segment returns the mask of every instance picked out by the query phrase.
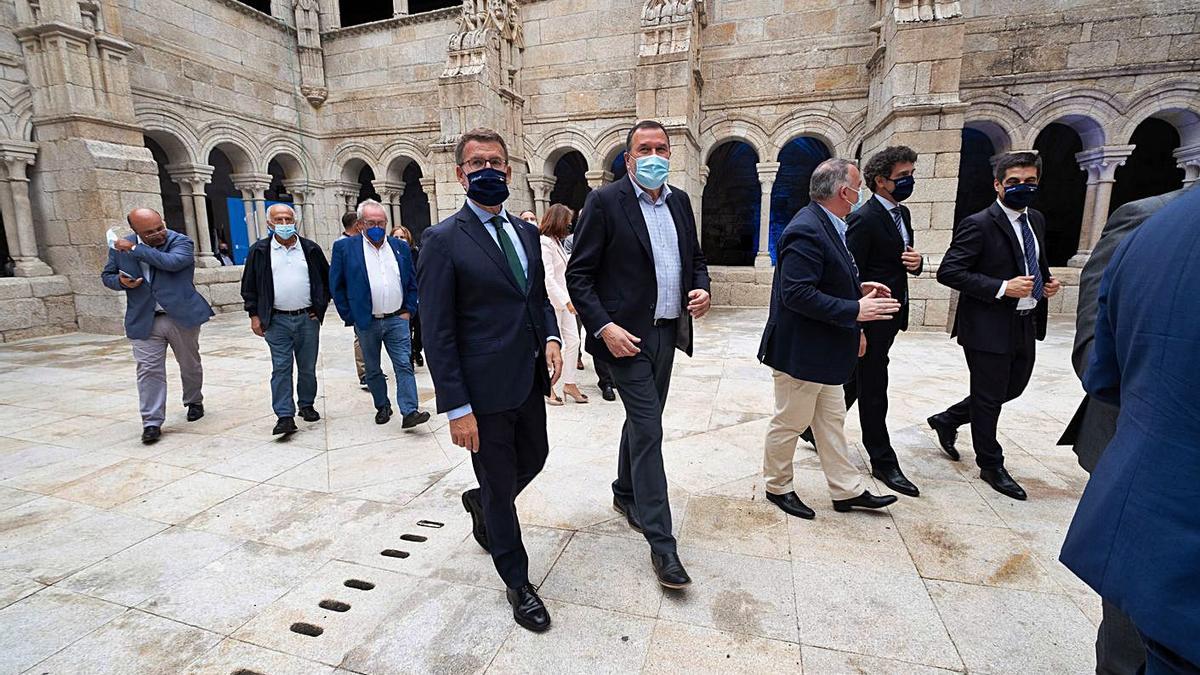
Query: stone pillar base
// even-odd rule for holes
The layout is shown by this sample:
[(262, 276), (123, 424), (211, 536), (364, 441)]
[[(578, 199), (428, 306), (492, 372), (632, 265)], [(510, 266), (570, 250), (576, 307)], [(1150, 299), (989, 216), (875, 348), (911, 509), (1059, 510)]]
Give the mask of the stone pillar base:
[(1090, 259), (1091, 251), (1081, 251), (1068, 260), (1067, 266), (1073, 268), (1082, 268), (1088, 261)]
[(220, 261), (215, 258), (213, 254), (209, 253), (210, 254), (197, 254), (195, 257), (195, 265), (199, 268), (210, 268), (222, 266)]
[(18, 277), (30, 277), (53, 276), (54, 272), (50, 266), (40, 260), (36, 259), (28, 260), (17, 260), (15, 266), (14, 275)]
[(761, 268), (768, 268), (772, 267), (772, 264), (770, 256), (768, 252), (759, 252), (755, 258), (754, 263), (754, 267)]

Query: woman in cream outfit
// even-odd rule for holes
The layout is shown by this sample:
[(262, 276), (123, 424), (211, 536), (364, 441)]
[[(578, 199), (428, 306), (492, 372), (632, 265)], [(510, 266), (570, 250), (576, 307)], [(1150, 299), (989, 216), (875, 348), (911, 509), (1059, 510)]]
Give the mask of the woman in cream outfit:
[[(561, 242), (568, 236), (571, 211), (564, 205), (554, 204), (545, 213), (539, 226), (543, 262), (545, 269), (545, 282), (550, 301), (555, 310), (558, 325), (575, 328), (576, 324), (575, 310), (568, 294), (565, 279), (568, 256)], [(575, 364), (579, 358), (580, 338), (577, 330), (559, 330), (563, 339), (562, 356), (564, 364)], [(562, 375), (563, 393), (579, 403), (587, 403), (588, 399), (579, 389), (576, 383), (576, 368), (565, 367)], [(552, 390), (546, 402), (551, 405), (563, 405), (563, 400)]]

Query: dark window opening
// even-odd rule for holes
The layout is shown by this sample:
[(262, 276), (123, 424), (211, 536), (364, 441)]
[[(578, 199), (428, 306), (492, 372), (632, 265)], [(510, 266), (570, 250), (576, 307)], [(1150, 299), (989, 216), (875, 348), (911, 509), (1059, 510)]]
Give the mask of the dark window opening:
[(733, 141), (722, 144), (713, 151), (708, 161), (709, 175), (702, 197), (701, 216), (702, 248), (709, 263), (716, 265), (747, 266), (753, 265), (757, 250), (761, 205), (761, 190), (757, 170), (758, 157), (753, 148), (745, 142)]
[(1052, 123), (1039, 133), (1034, 145), (1043, 161), (1042, 174), (1039, 179), (1040, 190), (1032, 207), (1044, 214), (1046, 221), (1045, 243), (1047, 260), (1051, 266), (1063, 266), (1077, 252), (1087, 188), (1087, 175), (1079, 167), (1075, 154), (1083, 150), (1083, 143), (1076, 131), (1064, 124)]
[(368, 199), (377, 201), (381, 201), (382, 198), (374, 188), (373, 183), (375, 176), (372, 169), (368, 166), (364, 164), (359, 173), (358, 180), (360, 189), (356, 204), (358, 204)]
[(241, 192), (235, 188), (230, 177), (233, 172), (232, 164), (226, 154), (217, 148), (210, 152), (207, 163), (214, 167), (212, 180), (204, 187), (208, 198), (206, 202), (207, 216), (211, 232), (215, 239), (212, 250), (219, 251), (221, 244), (225, 244), (235, 264), (241, 264), (248, 250), (249, 240), (246, 224), (242, 221), (235, 224), (239, 228), (237, 242), (233, 236), (233, 225), (230, 220), (229, 199), (242, 200)]
[(577, 151), (570, 151), (557, 161), (554, 172), (556, 182), (549, 198), (551, 204), (562, 204), (568, 207), (577, 215), (590, 191), (586, 177), (588, 169), (587, 161), (582, 154)]
[(827, 147), (818, 139), (807, 137), (798, 137), (789, 142), (781, 151), (778, 158), (780, 165), (772, 191), (770, 225), (770, 251), (773, 264), (775, 260), (775, 244), (783, 230), (798, 211), (810, 203), (809, 186), (812, 173), (819, 164), (832, 156)]
[(265, 193), (265, 199), (270, 202), (292, 202), (293, 198), (287, 191), (283, 183), (286, 177), (285, 172), (281, 164), (276, 160), (271, 160), (268, 165), (268, 172), (271, 176), (271, 183)]
[(1179, 168), (1173, 154), (1180, 146), (1181, 140), (1178, 131), (1168, 122), (1150, 117), (1138, 125), (1128, 143), (1136, 147), (1124, 164), (1116, 169), (1115, 178), (1109, 213), (1128, 202), (1177, 190), (1182, 187), (1183, 170)]
[(164, 149), (152, 139), (144, 136), (143, 140), (144, 144), (151, 152), (157, 166), (164, 221), (170, 230), (186, 234), (186, 226), (180, 186), (172, 180), (165, 167), (169, 163), (169, 159)]
[(402, 178), (405, 185), (405, 189), (400, 201), (400, 214), (401, 224), (408, 228), (414, 239), (419, 244), (424, 231), (430, 227), (431, 223), (429, 199), (425, 193), (420, 183), (423, 176), (420, 168), (416, 162), (410, 162), (403, 171)]
[(341, 23), (341, 27), (348, 27), (392, 18), (394, 14), (392, 0), (340, 0), (339, 4)]
[(271, 0), (236, 0), (242, 4), (252, 8), (267, 15), (271, 15)]
[(960, 152), (960, 166), (955, 208), (954, 221), (955, 225), (967, 216), (987, 208), (997, 197), (994, 188), (994, 180), (991, 159), (996, 153), (994, 145), (988, 135), (976, 129), (967, 127), (962, 130)]
[(409, 14), (415, 14), (462, 6), (461, 0), (409, 0)]

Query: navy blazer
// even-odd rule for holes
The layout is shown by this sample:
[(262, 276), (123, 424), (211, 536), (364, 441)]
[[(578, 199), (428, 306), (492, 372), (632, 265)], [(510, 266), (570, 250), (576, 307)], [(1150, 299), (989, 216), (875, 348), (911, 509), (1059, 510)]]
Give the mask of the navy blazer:
[(1120, 408), (1115, 435), (1103, 453), (1084, 491), (1061, 552), (1061, 561), (1104, 598), (1126, 612), (1140, 631), (1195, 664), (1200, 664), (1200, 515), (1196, 505), (1200, 482), (1200, 362), (1200, 325), (1193, 281), (1200, 270), (1200, 189), (1193, 188), (1151, 217), (1122, 242), (1105, 271), (1101, 285), (1094, 342), (1083, 384), (1091, 396)]
[(466, 204), (459, 212), (424, 232), (418, 269), (419, 283), (426, 300), (421, 311), (421, 335), (427, 361), (435, 386), (437, 410), (441, 414), (469, 404), (475, 414), (490, 414), (519, 408), (528, 398), (535, 384), (544, 396), (549, 394), (550, 383), (545, 364), (545, 342), (559, 336), (555, 313), (547, 297), (538, 229), (509, 214), (528, 261), (526, 292), (521, 291), (499, 246), (473, 211)]
[(840, 386), (848, 381), (857, 365), (860, 329), (857, 319), (862, 295), (860, 283), (852, 258), (829, 217), (816, 202), (811, 202), (796, 214), (780, 235), (777, 245), (777, 263), (773, 280), (769, 317), (762, 337), (758, 357), (761, 362), (796, 379)]
[[(109, 289), (126, 292), (127, 303), (124, 323), (127, 337), (131, 339), (145, 339), (150, 337), (157, 303), (175, 321), (186, 328), (200, 326), (214, 315), (212, 308), (194, 286), (195, 257), (193, 241), (185, 235), (168, 230), (166, 243), (159, 248), (137, 243), (137, 234), (128, 235), (125, 239), (137, 245), (133, 251), (119, 251), (110, 248), (107, 261), (101, 273), (102, 283)], [(141, 262), (146, 262), (152, 269), (153, 284), (148, 279), (136, 288), (128, 289), (120, 284), (119, 275), (121, 271), (136, 279), (143, 277)]]
[[(585, 349), (597, 359), (612, 362), (617, 360), (603, 341), (595, 336), (596, 332), (612, 321), (639, 338), (648, 335), (654, 317), (658, 294), (656, 270), (649, 234), (631, 179), (623, 178), (590, 192), (580, 214), (566, 273), (566, 281), (570, 297), (587, 330)], [(681, 267), (679, 320), (677, 324), (676, 347), (691, 357), (693, 344), (692, 319), (686, 308), (690, 290), (709, 290), (710, 282), (705, 259), (700, 248), (690, 199), (684, 191), (671, 186), (666, 202), (676, 229)]]
[[(368, 329), (373, 319), (373, 309), (369, 279), (363, 249), (363, 234), (334, 241), (329, 274), (329, 287), (337, 312), (347, 326), (353, 325), (361, 329)], [(402, 311), (415, 315), (418, 305), (418, 287), (409, 248), (406, 242), (389, 236), (386, 240), (396, 257), (403, 289)]]

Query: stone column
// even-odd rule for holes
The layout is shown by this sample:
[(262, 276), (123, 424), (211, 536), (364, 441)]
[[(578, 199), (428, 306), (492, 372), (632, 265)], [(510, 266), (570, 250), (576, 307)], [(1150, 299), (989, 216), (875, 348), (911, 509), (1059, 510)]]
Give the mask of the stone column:
[(758, 251), (755, 261), (755, 267), (770, 267), (771, 263), (769, 242), (770, 237), (771, 203), (772, 190), (776, 175), (780, 167), (780, 162), (759, 162), (756, 166), (760, 183), (761, 196)]
[(1185, 146), (1178, 149), (1174, 152), (1174, 156), (1178, 161), (1179, 168), (1183, 169), (1185, 174), (1183, 180), (1183, 185), (1186, 187), (1196, 183), (1200, 178), (1200, 143)]
[(405, 16), (409, 14), (409, 4), (408, 0), (392, 0), (394, 16)]
[(540, 220), (545, 214), (550, 206), (549, 199), (557, 180), (550, 176), (535, 176), (531, 175), (527, 177), (527, 182), (533, 194), (535, 210)]
[(213, 170), (213, 166), (198, 164), (177, 164), (165, 167), (170, 177), (179, 185), (184, 212), (187, 235), (195, 241), (195, 255), (198, 267), (211, 267), (220, 265), (213, 255), (207, 216), (205, 186), (210, 182)]
[(421, 178), (419, 182), (422, 190), (426, 196), (428, 201), (430, 213), (430, 222), (431, 226), (437, 224), (440, 220), (436, 191), (437, 179), (430, 177), (428, 178)]
[(373, 182), (374, 189), (380, 194), (382, 201), (388, 212), (389, 221), (393, 228), (398, 225), (402, 225), (400, 210), (401, 212), (400, 203), (406, 187), (404, 183), (400, 182), (396, 182), (377, 180)]
[(267, 225), (265, 206), (265, 192), (270, 186), (272, 178), (271, 174), (251, 173), (231, 174), (230, 178), (236, 188), (242, 193), (243, 199), (246, 204), (246, 221), (248, 237), (251, 243), (265, 236)]
[(1088, 172), (1088, 185), (1083, 218), (1081, 225), (1077, 254), (1069, 260), (1068, 265), (1072, 267), (1082, 267), (1087, 261), (1094, 246), (1098, 240), (1108, 217), (1113, 183), (1116, 169), (1125, 163), (1135, 146), (1126, 146), (1108, 146), (1087, 150), (1074, 155), (1081, 169)]
[(318, 220), (313, 212), (315, 189), (313, 185), (304, 179), (291, 179), (283, 181), (284, 188), (293, 196), (293, 209), (300, 224), (300, 232), (305, 237), (317, 241), (323, 231)]
[(614, 176), (610, 171), (604, 170), (594, 170), (585, 172), (585, 177), (589, 188), (594, 190), (612, 181)]
[(33, 221), (26, 167), (34, 163), (38, 146), (32, 143), (12, 141), (4, 141), (0, 146), (0, 158), (7, 173), (6, 189), (8, 193), (3, 201), (6, 207), (5, 220), (7, 235), (10, 251), (16, 263), (15, 275), (23, 277), (49, 276), (54, 274), (53, 270), (39, 258), (37, 237)]

